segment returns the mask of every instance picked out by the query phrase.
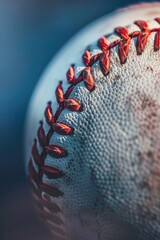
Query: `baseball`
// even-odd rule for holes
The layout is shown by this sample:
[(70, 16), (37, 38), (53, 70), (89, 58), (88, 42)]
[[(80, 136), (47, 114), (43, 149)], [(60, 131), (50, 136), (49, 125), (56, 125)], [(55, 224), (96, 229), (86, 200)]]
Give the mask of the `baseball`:
[(69, 41), (54, 58), (40, 80), (31, 100), (26, 121), (26, 132), (25, 151), (27, 175), (35, 207), (41, 219), (50, 229), (55, 240), (139, 240), (158, 240), (160, 233), (160, 3), (146, 3), (125, 8), (103, 17), (90, 24)]

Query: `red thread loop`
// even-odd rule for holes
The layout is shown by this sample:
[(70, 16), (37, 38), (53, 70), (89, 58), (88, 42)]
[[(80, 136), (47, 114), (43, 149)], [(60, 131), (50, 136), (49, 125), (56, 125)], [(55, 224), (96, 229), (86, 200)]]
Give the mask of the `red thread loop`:
[(90, 92), (94, 90), (95, 89), (95, 85), (94, 78), (91, 72), (91, 68), (89, 67), (88, 67), (84, 69), (83, 74), (83, 79), (86, 87)]
[(131, 39), (129, 35), (128, 30), (124, 27), (119, 27), (115, 29), (116, 33), (118, 33), (118, 34), (122, 39), (122, 40), (119, 44), (118, 51), (119, 53), (120, 63), (123, 64), (126, 62), (129, 50), (129, 46), (131, 41)]
[(137, 41), (137, 54), (139, 55), (143, 53), (141, 52), (143, 52), (147, 42), (148, 38), (150, 34), (149, 32), (144, 32), (146, 33), (141, 32), (138, 36)]
[[(48, 212), (45, 212), (40, 209), (37, 209), (41, 215), (46, 221), (45, 223), (47, 223), (53, 228), (51, 229), (56, 229), (55, 225), (64, 225), (64, 223), (61, 218), (55, 215), (52, 215), (52, 213), (49, 214)], [(64, 231), (61, 230), (61, 234), (65, 235), (63, 234), (65, 234)]]
[(110, 56), (110, 52), (108, 49), (107, 51), (103, 51), (101, 55), (100, 56), (100, 66), (102, 71), (105, 77), (109, 72), (110, 66), (110, 58), (109, 54)]
[(57, 102), (60, 104), (64, 102), (64, 94), (62, 86), (62, 81), (60, 81), (58, 85), (56, 90), (56, 94)]
[(53, 197), (59, 197), (64, 195), (63, 192), (60, 191), (57, 187), (48, 185), (43, 183), (40, 183), (39, 185), (41, 189), (41, 191), (46, 193)]
[(34, 168), (33, 166), (32, 159), (30, 159), (29, 162), (28, 166), (28, 170), (30, 175), (30, 180), (32, 180), (33, 178), (33, 180), (37, 185), (37, 187), (39, 183), (39, 179), (37, 173)]
[(121, 38), (128, 39), (129, 38), (129, 34), (127, 28), (121, 26), (116, 28), (115, 27), (115, 31)]
[(70, 99), (66, 99), (64, 103), (65, 108), (71, 111), (77, 111), (75, 112), (80, 111), (82, 110), (82, 106), (81, 105), (77, 100), (73, 98), (68, 98)]
[(67, 79), (68, 83), (72, 84), (73, 82), (74, 84), (75, 79), (75, 75), (74, 66), (71, 66), (68, 70), (66, 74)]
[(74, 129), (70, 126), (69, 125), (62, 122), (58, 122), (53, 124), (53, 128), (58, 134), (65, 135), (69, 135), (73, 133), (74, 131)]
[(124, 41), (120, 42), (119, 47), (119, 51), (120, 63), (123, 64), (126, 62), (128, 56), (130, 43), (131, 42), (131, 38), (126, 39), (128, 40), (122, 40)]
[(137, 39), (137, 54), (139, 55), (143, 53), (141, 52), (143, 52), (147, 42), (148, 38), (150, 34), (150, 31), (148, 25), (145, 21), (135, 21), (135, 23), (141, 30), (141, 31), (138, 36)]
[(98, 40), (98, 45), (102, 51), (107, 51), (109, 46), (109, 44), (108, 39), (104, 36), (102, 37)]
[(85, 65), (88, 66), (89, 66), (89, 65), (91, 61), (92, 56), (90, 51), (88, 50), (86, 50), (82, 57)]
[(160, 18), (155, 18), (155, 22), (156, 20), (160, 25)]
[(154, 50), (157, 51), (160, 49), (160, 31), (158, 31), (155, 36), (154, 46)]
[(43, 208), (45, 205), (50, 211), (54, 211), (54, 213), (56, 213), (60, 211), (61, 210), (59, 206), (55, 203), (51, 201), (50, 196), (46, 194), (43, 194), (43, 195), (42, 199), (35, 199), (36, 201), (37, 206), (40, 206), (38, 207)]
[(67, 151), (56, 145), (51, 144), (51, 145), (45, 147), (47, 152), (51, 157), (58, 158), (66, 157), (68, 155)]
[[(154, 50), (157, 51), (160, 49), (160, 30), (158, 31), (157, 32), (155, 36), (154, 46)], [(155, 21), (158, 21), (156, 22), (160, 24), (160, 18), (155, 18)]]
[(43, 128), (43, 123), (44, 122), (40, 121), (40, 127), (38, 128), (37, 135), (39, 142), (41, 146), (42, 147), (43, 147), (47, 144), (47, 140), (44, 129)]
[(147, 22), (141, 20), (137, 20), (136, 22), (135, 20), (135, 24), (142, 30), (140, 31), (149, 31), (149, 27), (147, 23)]
[(54, 167), (47, 166), (43, 166), (42, 169), (43, 173), (47, 176), (48, 179), (56, 179), (61, 177), (64, 176), (64, 173), (58, 169)]
[(45, 110), (45, 113), (44, 113), (46, 121), (48, 124), (49, 125), (51, 126), (54, 122), (54, 117), (52, 112), (51, 103), (50, 101), (48, 104), (48, 105)]
[(43, 163), (42, 164), (41, 160), (37, 147), (37, 141), (35, 138), (34, 143), (32, 149), (32, 155), (34, 160), (36, 164), (41, 166)]
[(52, 202), (52, 203), (49, 204), (48, 202), (46, 205), (46, 202), (42, 202), (43, 204), (43, 206), (42, 205), (41, 203), (41, 209), (44, 205), (46, 208), (47, 206), (47, 209), (51, 212), (49, 213), (54, 215), (56, 213), (57, 213), (61, 211), (60, 207), (56, 204)]

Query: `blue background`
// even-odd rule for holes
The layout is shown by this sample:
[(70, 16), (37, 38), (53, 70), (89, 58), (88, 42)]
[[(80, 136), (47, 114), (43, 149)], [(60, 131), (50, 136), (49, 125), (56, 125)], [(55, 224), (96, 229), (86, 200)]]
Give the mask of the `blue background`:
[(80, 0), (82, 1), (62, 0), (0, 0), (0, 54), (1, 58), (0, 65), (0, 132), (1, 136), (0, 141), (0, 231), (3, 240), (47, 239), (51, 239), (34, 214), (27, 189), (24, 167), (23, 145), (24, 123), (25, 116), (30, 97), (39, 78), (48, 63), (60, 48), (71, 36), (88, 23), (97, 18), (116, 9), (138, 1), (129, 2), (128, 0)]

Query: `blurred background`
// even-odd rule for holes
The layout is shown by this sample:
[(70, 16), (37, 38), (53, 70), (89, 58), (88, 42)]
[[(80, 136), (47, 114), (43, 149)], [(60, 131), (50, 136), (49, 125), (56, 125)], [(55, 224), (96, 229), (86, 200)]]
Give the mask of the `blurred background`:
[(37, 218), (32, 206), (26, 182), (24, 166), (23, 146), (24, 142), (23, 138), (24, 132), (24, 122), (28, 103), (34, 88), (38, 80), (48, 63), (66, 41), (81, 28), (95, 19), (120, 7), (139, 2), (140, 1), (118, 0), (38, 0), (0, 0), (0, 54), (2, 58), (0, 62), (0, 132), (1, 136), (0, 141), (0, 237), (1, 240), (53, 240), (47, 231)]

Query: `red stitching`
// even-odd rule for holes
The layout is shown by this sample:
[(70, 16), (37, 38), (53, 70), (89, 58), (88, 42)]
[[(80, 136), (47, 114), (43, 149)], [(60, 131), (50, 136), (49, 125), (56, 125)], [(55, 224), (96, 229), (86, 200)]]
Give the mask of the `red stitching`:
[[(158, 51), (160, 48), (160, 31), (157, 31), (156, 35), (155, 36), (154, 49), (156, 51)], [(160, 18), (156, 18), (155, 21), (157, 21), (160, 25)]]
[(66, 74), (67, 80), (69, 84), (73, 84), (75, 81), (75, 76), (74, 65), (72, 65), (68, 70)]
[(64, 102), (64, 94), (62, 86), (62, 81), (60, 81), (58, 87), (57, 85), (56, 94), (57, 102), (60, 104)]
[(56, 179), (61, 177), (64, 176), (64, 173), (58, 169), (53, 167), (45, 166), (43, 166), (42, 169), (43, 174), (46, 174), (47, 178), (50, 179)]
[[(42, 178), (44, 173), (49, 179), (54, 179), (63, 177), (64, 173), (60, 170), (54, 167), (47, 166), (44, 162), (46, 157), (48, 154), (54, 158), (62, 158), (67, 156), (68, 154), (67, 150), (64, 149), (59, 146), (53, 144), (49, 144), (50, 139), (54, 132), (63, 135), (69, 135), (74, 133), (74, 128), (65, 123), (57, 121), (61, 113), (65, 109), (72, 111), (79, 111), (83, 110), (83, 106), (80, 102), (73, 98), (70, 98), (70, 94), (71, 94), (76, 85), (83, 81), (87, 89), (91, 92), (95, 89), (95, 82), (94, 77), (92, 71), (92, 65), (98, 61), (99, 61), (102, 72), (105, 76), (109, 74), (110, 66), (110, 50), (118, 45), (118, 53), (121, 65), (127, 61), (131, 39), (137, 38), (136, 48), (137, 50), (137, 54), (140, 55), (144, 51), (149, 35), (153, 32), (155, 32), (154, 46), (154, 50), (157, 51), (160, 49), (160, 28), (155, 28), (150, 30), (148, 24), (144, 21), (136, 21), (135, 23), (140, 29), (140, 31), (136, 31), (130, 34), (129, 33), (127, 28), (123, 27), (119, 27), (115, 29), (115, 33), (117, 33), (120, 38), (109, 44), (108, 38), (104, 36), (99, 39), (97, 43), (102, 52), (94, 55), (91, 54), (90, 50), (86, 50), (82, 57), (84, 63), (86, 67), (81, 72), (77, 79), (75, 76), (75, 72), (74, 65), (71, 65), (66, 74), (67, 81), (71, 85), (64, 94), (62, 85), (62, 81), (60, 81), (56, 89), (56, 99), (59, 106), (54, 116), (52, 111), (51, 102), (49, 102), (46, 108), (44, 113), (46, 121), (50, 128), (46, 136), (43, 126), (43, 122), (41, 120), (37, 133), (37, 138), (39, 143), (42, 148), (42, 152), (40, 154), (37, 147), (37, 142), (36, 138), (32, 147), (32, 157), (30, 160), (28, 165), (29, 177), (28, 177), (30, 185), (32, 189), (33, 195), (37, 202), (37, 206), (40, 207), (46, 206), (49, 209), (51, 209), (53, 205), (57, 212), (61, 210), (58, 205), (50, 202), (49, 196), (56, 197), (63, 196), (64, 193), (55, 186), (51, 186), (42, 182)], [(155, 21), (160, 24), (160, 18), (156, 18)], [(35, 169), (33, 164), (33, 160), (37, 167), (37, 172)], [(53, 219), (53, 217), (43, 214), (49, 219)], [(56, 217), (56, 219), (56, 223), (62, 221)], [(49, 194), (45, 196), (47, 197), (42, 196), (42, 193)]]
[(72, 111), (76, 111), (77, 112), (82, 110), (82, 106), (76, 99), (72, 98), (67, 98), (69, 99), (65, 99), (64, 103), (64, 107), (69, 110)]
[(52, 126), (52, 124), (53, 124), (55, 120), (54, 119), (53, 112), (52, 114), (51, 102), (49, 102), (47, 108), (46, 106), (45, 115), (44, 113), (46, 120), (46, 121), (48, 124), (48, 125)]
[(109, 49), (107, 50), (102, 52), (101, 56), (100, 54), (100, 60), (99, 58), (100, 64), (100, 66), (102, 71), (105, 77), (109, 72), (110, 66), (110, 53)]
[(126, 62), (129, 50), (129, 46), (131, 41), (131, 37), (130, 37), (127, 29), (123, 27), (119, 27), (115, 29), (115, 30), (119, 35), (122, 39), (123, 37), (123, 42), (122, 40), (119, 44), (119, 50), (118, 48), (120, 60), (121, 64), (124, 64)]
[(54, 158), (59, 158), (66, 157), (68, 155), (67, 151), (60, 147), (56, 145), (51, 144), (51, 145), (46, 146), (45, 148), (47, 153)]
[(147, 42), (149, 36), (151, 32), (149, 29), (148, 24), (146, 22), (142, 21), (136, 21), (135, 24), (141, 29), (141, 33), (138, 35), (137, 40), (137, 54), (139, 55), (143, 53), (141, 52), (143, 52)]
[(86, 66), (90, 66), (89, 65), (91, 61), (92, 56), (90, 51), (88, 50), (86, 50), (86, 51), (83, 55), (82, 57), (83, 61)]
[(66, 124), (62, 122), (56, 122), (58, 123), (54, 123), (52, 126), (55, 132), (59, 133), (57, 134), (65, 135), (69, 135), (73, 133), (74, 132), (74, 128), (73, 128), (67, 124)]

